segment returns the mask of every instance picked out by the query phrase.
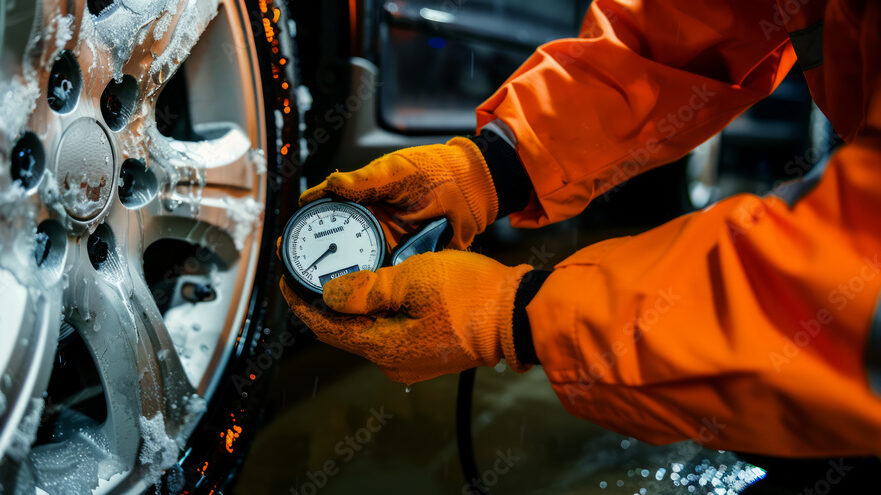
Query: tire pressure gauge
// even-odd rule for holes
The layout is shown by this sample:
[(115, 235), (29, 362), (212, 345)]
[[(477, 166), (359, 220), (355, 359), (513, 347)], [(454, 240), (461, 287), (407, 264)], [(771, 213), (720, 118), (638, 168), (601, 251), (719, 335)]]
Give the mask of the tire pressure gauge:
[[(323, 285), (328, 281), (344, 275), (362, 270), (374, 271), (381, 267), (386, 259), (386, 245), (383, 231), (374, 215), (364, 207), (354, 202), (324, 199), (309, 204), (298, 211), (287, 223), (280, 247), (280, 252), (290, 284), (299, 286), (315, 293), (321, 293)], [(438, 249), (447, 224), (444, 218), (432, 222), (401, 245), (391, 257), (392, 264), (398, 264), (411, 255)]]

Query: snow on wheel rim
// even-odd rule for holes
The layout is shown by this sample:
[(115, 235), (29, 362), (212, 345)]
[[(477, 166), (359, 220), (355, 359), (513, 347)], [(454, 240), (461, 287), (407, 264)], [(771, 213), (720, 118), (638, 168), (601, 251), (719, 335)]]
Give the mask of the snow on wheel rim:
[[(211, 396), (245, 318), (256, 269), (266, 190), (262, 86), (247, 14), (241, 0), (131, 0), (15, 2), (0, 0), (0, 245), (0, 394), (0, 480), (8, 493), (34, 492), (34, 485), (50, 493), (139, 491), (157, 481), (163, 470), (173, 464)], [(178, 71), (185, 78), (189, 104), (187, 109), (156, 108), (160, 95)], [(185, 111), (193, 127), (186, 137), (158, 130)], [(170, 268), (162, 262), (180, 253), (190, 253)]]

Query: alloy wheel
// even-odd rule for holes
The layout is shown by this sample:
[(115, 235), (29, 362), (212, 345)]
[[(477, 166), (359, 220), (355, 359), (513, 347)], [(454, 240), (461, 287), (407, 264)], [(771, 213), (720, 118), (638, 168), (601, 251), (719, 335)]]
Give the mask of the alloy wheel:
[[(0, 448), (5, 489), (32, 493), (35, 485), (52, 494), (141, 490), (158, 480), (163, 470), (173, 464), (211, 396), (245, 318), (260, 247), (266, 188), (264, 108), (251, 28), (242, 3), (235, 0), (52, 0), (34, 2), (0, 0), (3, 52), (0, 91), (0, 326), (3, 330), (0, 345)], [(161, 104), (163, 91), (174, 85), (183, 85), (188, 94), (186, 108)], [(186, 133), (178, 131), (181, 114), (187, 117)]]

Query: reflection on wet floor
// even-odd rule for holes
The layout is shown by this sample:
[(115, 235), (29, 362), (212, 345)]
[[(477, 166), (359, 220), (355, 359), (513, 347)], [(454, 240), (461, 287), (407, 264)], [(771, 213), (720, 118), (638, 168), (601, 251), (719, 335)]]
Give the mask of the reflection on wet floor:
[[(289, 392), (304, 391), (307, 396), (294, 400), (263, 428), (248, 456), (235, 493), (262, 494), (326, 494), (409, 492), (432, 494), (467, 493), (458, 463), (454, 424), (456, 377), (444, 377), (414, 385), (408, 393), (404, 386), (390, 381), (372, 365), (362, 364), (335, 379), (321, 380), (333, 374), (332, 366), (358, 359), (328, 348), (321, 350), (322, 356), (282, 370)], [(475, 450), (484, 483), (495, 493), (638, 493), (642, 494), (737, 493), (764, 472), (737, 460), (733, 454), (705, 450), (690, 442), (657, 447), (606, 430), (568, 414), (560, 404), (539, 367), (523, 375), (486, 368), (479, 371), (475, 392), (474, 411)]]

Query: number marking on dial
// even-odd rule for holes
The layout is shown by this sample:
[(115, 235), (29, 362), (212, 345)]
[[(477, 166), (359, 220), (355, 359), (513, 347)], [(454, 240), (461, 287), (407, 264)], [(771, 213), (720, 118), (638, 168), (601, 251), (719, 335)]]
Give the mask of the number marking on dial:
[(375, 270), (381, 265), (384, 242), (381, 231), (375, 219), (365, 209), (350, 203), (330, 201), (312, 206), (296, 215), (294, 225), (286, 239), (289, 267), (303, 284), (315, 290), (319, 290), (327, 280), (362, 269)]

